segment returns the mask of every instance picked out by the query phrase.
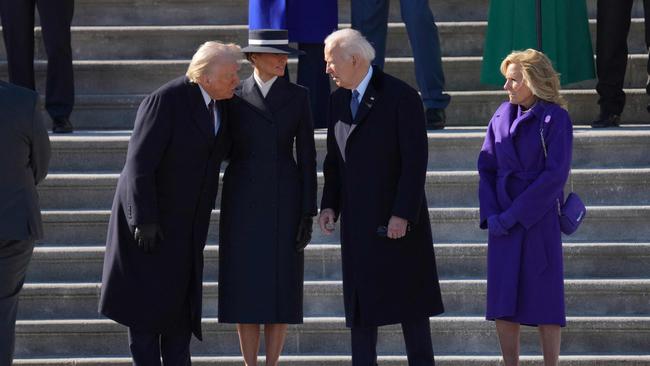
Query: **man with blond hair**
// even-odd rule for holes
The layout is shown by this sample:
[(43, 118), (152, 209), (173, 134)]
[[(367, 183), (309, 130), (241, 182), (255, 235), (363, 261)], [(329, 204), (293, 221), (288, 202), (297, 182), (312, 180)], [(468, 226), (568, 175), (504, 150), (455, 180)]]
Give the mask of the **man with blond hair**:
[(125, 164), (118, 183), (108, 228), (99, 312), (129, 328), (129, 343), (135, 366), (161, 366), (161, 357), (165, 366), (190, 365), (189, 345), (192, 334), (201, 339), (203, 253), (212, 211), (216, 199), (221, 162), (230, 145), (228, 134), (228, 103), (239, 81), (237, 74), (242, 51), (237, 45), (206, 41), (196, 52), (185, 75), (169, 82), (144, 99), (138, 110)]
[(341, 217), (341, 248), (343, 268), (343, 285), (346, 325), (351, 328), (352, 366), (375, 366), (377, 361), (376, 349), (378, 326), (400, 323), (403, 331), (409, 366), (432, 366), (434, 362), (429, 317), (444, 312), (437, 275), (427, 203), (424, 190), (428, 152), (423, 107), (417, 92), (402, 81), (370, 66), (375, 54), (374, 49), (357, 30), (347, 29), (333, 32), (325, 41), (326, 71), (339, 87), (329, 98), (327, 153), (324, 163), (324, 184), (319, 225), (325, 235), (332, 234), (335, 221)]

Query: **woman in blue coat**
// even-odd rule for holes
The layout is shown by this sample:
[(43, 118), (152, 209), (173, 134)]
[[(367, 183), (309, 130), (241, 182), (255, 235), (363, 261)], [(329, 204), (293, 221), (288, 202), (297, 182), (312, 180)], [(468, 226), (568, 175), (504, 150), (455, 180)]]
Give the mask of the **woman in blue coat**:
[(314, 127), (319, 128), (326, 128), (327, 103), (330, 91), (330, 81), (325, 73), (324, 52), (324, 38), (337, 28), (338, 19), (337, 0), (329, 0), (307, 1), (303, 0), (249, 0), (249, 29), (287, 29), (289, 33), (289, 42), (298, 42), (298, 47), (301, 52), (299, 58), (297, 76), (297, 83), (309, 89), (311, 107), (314, 117)]
[(558, 211), (560, 202), (564, 202), (563, 189), (570, 170), (572, 153), (572, 124), (566, 109), (566, 103), (559, 93), (560, 81), (549, 59), (542, 53), (530, 49), (512, 53), (501, 63), (501, 72), (506, 78), (504, 88), (508, 93), (510, 100), (499, 107), (489, 123), (486, 137), (478, 159), (480, 215), (480, 228), (489, 230), (488, 243), (487, 304), (486, 319), (495, 321), (505, 366), (518, 365), (520, 324), (538, 326), (546, 365), (557, 365), (560, 347), (560, 328), (566, 325), (563, 280), (562, 245)]
[(282, 349), (288, 324), (297, 324), (303, 322), (303, 274), (304, 260), (303, 249), (311, 238), (312, 218), (316, 213), (316, 155), (312, 120), (307, 89), (283, 79), (288, 54), (296, 51), (287, 46), (287, 30), (250, 30), (249, 35), (249, 46), (243, 49), (254, 68), (253, 75), (242, 82), (231, 105), (230, 115), (233, 121), (230, 136), (233, 142), (228, 166), (224, 175), (220, 225), (218, 318), (220, 322), (237, 324), (241, 348), (246, 365), (256, 365), (260, 336), (260, 325), (264, 324), (266, 365), (275, 366)]

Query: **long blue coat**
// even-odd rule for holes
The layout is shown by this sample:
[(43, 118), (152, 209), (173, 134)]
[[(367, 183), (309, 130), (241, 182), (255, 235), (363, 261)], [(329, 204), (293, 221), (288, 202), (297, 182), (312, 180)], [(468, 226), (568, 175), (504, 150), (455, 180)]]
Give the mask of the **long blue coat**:
[[(203, 251), (218, 189), (220, 164), (229, 146), (227, 101), (220, 101), (221, 115), (221, 126), (216, 138), (210, 130), (209, 114), (198, 85), (190, 82), (186, 77), (180, 77), (166, 84), (143, 100), (138, 110), (133, 133), (128, 147), (126, 163), (118, 182), (109, 223), (99, 308), (102, 314), (122, 324), (140, 331), (163, 333), (173, 331), (186, 326), (190, 327), (197, 338), (201, 338)], [(165, 237), (153, 253), (147, 254), (137, 247), (132, 235), (137, 225), (159, 223)]]
[[(325, 183), (320, 209), (331, 208), (340, 216), (340, 227), (346, 326), (377, 326), (417, 320), (444, 312), (439, 286), (427, 203), (424, 189), (426, 177), (428, 149), (422, 102), (416, 90), (399, 80), (375, 68), (354, 120), (355, 127), (344, 140), (340, 129), (353, 121), (350, 110), (351, 90), (340, 88), (332, 93), (330, 100), (327, 152), (324, 164)], [(411, 223), (411, 230), (401, 240), (377, 236), (377, 227), (387, 225), (392, 215), (406, 219)]]
[(249, 29), (288, 29), (289, 37), (290, 42), (311, 43), (322, 43), (326, 36), (337, 29), (338, 17), (337, 0), (249, 0)]
[(231, 117), (234, 121), (229, 130), (233, 145), (224, 178), (221, 207), (219, 269), (219, 321), (229, 323), (303, 323), (303, 283), (304, 253), (296, 251), (296, 237), (300, 220), (303, 216), (314, 216), (317, 212), (316, 200), (317, 192), (316, 157), (312, 118), (307, 90), (282, 78), (277, 78), (264, 99), (252, 76), (242, 82), (232, 102)]
[[(489, 123), (486, 137), (478, 159), (480, 215), (480, 228), (488, 229), (488, 218), (496, 214), (509, 234), (498, 236), (489, 229), (488, 246), (487, 302), (486, 319), (502, 319), (529, 325), (550, 324), (566, 325), (563, 280), (562, 245), (558, 211), (558, 200), (563, 203), (563, 189), (570, 170), (572, 151), (572, 125), (568, 113), (558, 105), (539, 100), (528, 112), (523, 113), (520, 107), (506, 102), (499, 107)], [(548, 154), (545, 159), (540, 132), (542, 126)]]

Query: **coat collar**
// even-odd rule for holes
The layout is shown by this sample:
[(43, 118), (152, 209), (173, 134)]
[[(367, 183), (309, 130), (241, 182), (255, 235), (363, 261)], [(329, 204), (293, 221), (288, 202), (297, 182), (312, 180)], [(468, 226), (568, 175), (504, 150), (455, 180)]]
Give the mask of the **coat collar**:
[[(376, 102), (381, 91), (382, 91), (384, 74), (377, 66), (373, 66), (373, 73), (369, 83), (365, 91), (357, 113), (354, 119), (354, 124), (358, 125), (364, 122), (368, 114)], [(347, 94), (350, 100), (352, 93), (348, 89)]]
[(290, 102), (294, 93), (288, 88), (289, 83), (284, 77), (279, 77), (273, 84), (265, 99), (262, 95), (254, 79), (253, 75), (242, 82), (237, 93), (240, 97), (250, 105), (259, 113), (271, 122), (276, 121), (273, 113), (280, 109), (286, 104)]
[(526, 112), (523, 112), (522, 107), (518, 105), (511, 104), (511, 107), (516, 111), (515, 118), (511, 126), (509, 131), (510, 135), (515, 136), (517, 132), (518, 127), (524, 122), (532, 119), (535, 120), (543, 120), (543, 116), (549, 103), (540, 99)]
[(204, 99), (198, 84), (192, 82), (186, 77), (184, 81), (187, 86), (189, 103), (193, 121), (202, 132), (202, 134), (210, 144), (214, 142), (214, 135), (210, 127), (209, 121), (209, 113), (204, 101)]

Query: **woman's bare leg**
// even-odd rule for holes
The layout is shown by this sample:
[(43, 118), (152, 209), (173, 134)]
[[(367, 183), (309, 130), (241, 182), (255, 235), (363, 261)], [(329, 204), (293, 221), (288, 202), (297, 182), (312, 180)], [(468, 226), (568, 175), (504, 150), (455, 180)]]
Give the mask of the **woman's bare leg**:
[(259, 349), (260, 329), (260, 324), (237, 324), (237, 329), (239, 337), (240, 347), (244, 360), (246, 366), (257, 366), (257, 358)]
[(265, 338), (266, 358), (265, 366), (277, 366), (280, 355), (282, 351), (286, 334), (287, 328), (287, 324), (265, 324), (264, 329)]
[(520, 324), (502, 320), (496, 320), (496, 327), (500, 345), (505, 366), (518, 366), (519, 356), (519, 342)]
[(561, 341), (561, 327), (558, 325), (539, 325), (540, 338), (544, 360), (544, 366), (558, 366)]

